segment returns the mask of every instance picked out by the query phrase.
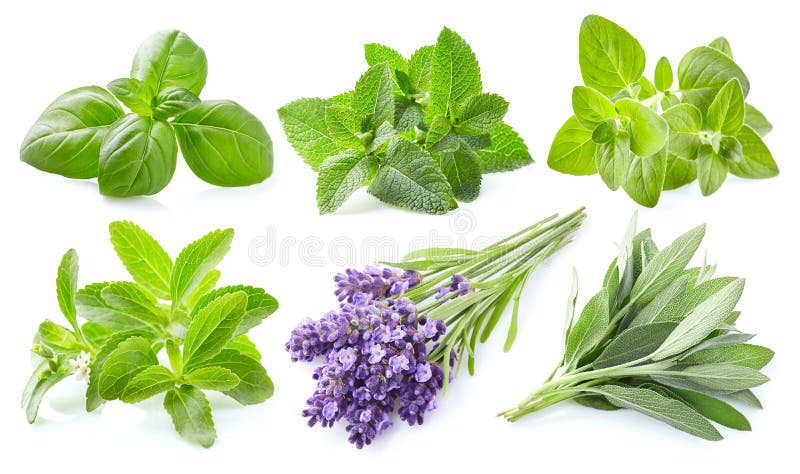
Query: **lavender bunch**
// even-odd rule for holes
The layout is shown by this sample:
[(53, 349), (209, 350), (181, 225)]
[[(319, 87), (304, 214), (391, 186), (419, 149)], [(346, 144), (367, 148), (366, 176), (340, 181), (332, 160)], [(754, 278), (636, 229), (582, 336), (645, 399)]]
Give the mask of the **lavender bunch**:
[(426, 414), (437, 408), (437, 398), (454, 376), (462, 359), (468, 359), (471, 373), (474, 368), (474, 350), (478, 332), (485, 341), (510, 302), (515, 301), (506, 349), (510, 348), (516, 333), (519, 294), (529, 275), (538, 264), (568, 243), (586, 215), (582, 209), (558, 220), (553, 216), (481, 250), (453, 249), (425, 249), (408, 254), (403, 262), (380, 266), (368, 266), (364, 270), (350, 269), (334, 276), (335, 292), (340, 305), (317, 320), (307, 319), (294, 329), (286, 346), (292, 361), (323, 361), (314, 371), (316, 387), (303, 412), (310, 426), (330, 427), (344, 419), (350, 442), (362, 449), (392, 425), (392, 413), (397, 411), (400, 419), (410, 425), (422, 424)]

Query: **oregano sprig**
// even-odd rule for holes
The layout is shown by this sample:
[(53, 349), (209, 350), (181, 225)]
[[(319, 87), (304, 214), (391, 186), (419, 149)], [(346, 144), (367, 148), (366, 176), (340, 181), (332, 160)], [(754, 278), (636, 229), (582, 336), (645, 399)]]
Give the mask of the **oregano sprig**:
[(278, 113), (288, 140), (303, 159), (317, 172), (317, 201), (321, 214), (334, 212), (359, 188), (366, 186), (369, 193), (389, 204), (419, 212), (443, 214), (457, 207), (457, 201), (473, 201), (480, 191), (482, 173), (509, 171), (533, 163), (527, 147), (515, 131), (503, 121), (509, 104), (499, 95), (484, 92), (477, 60), (469, 45), (454, 31), (444, 27), (435, 45), (421, 47), (407, 59), (389, 47), (375, 43), (365, 45), (365, 55), (369, 68), (356, 83), (354, 90), (329, 99), (311, 98), (299, 99), (279, 109)]
[[(134, 404), (164, 393), (164, 406), (181, 436), (207, 448), (217, 439), (211, 409), (203, 390), (219, 391), (245, 405), (262, 403), (273, 394), (273, 384), (261, 362), (261, 355), (246, 334), (277, 309), (278, 302), (262, 289), (241, 285), (216, 287), (221, 273), (214, 268), (229, 250), (233, 234), (231, 229), (214, 231), (189, 244), (173, 261), (153, 237), (132, 222), (118, 221), (110, 224), (111, 243), (134, 281), (92, 283), (78, 290), (78, 256), (72, 248), (65, 254), (59, 267), (56, 285), (59, 306), (69, 328), (48, 320), (42, 322), (34, 339), (34, 371), (21, 398), (29, 423), (35, 422), (42, 398), (52, 386), (72, 374), (87, 382), (86, 411), (93, 411), (112, 399)], [(164, 351), (169, 365), (162, 365), (157, 355)]]
[(658, 203), (662, 190), (672, 190), (697, 180), (703, 195), (710, 195), (719, 189), (729, 172), (741, 178), (758, 179), (776, 176), (779, 171), (770, 151), (761, 139), (773, 128), (765, 116), (746, 101), (750, 86), (748, 78), (733, 58), (730, 45), (724, 37), (717, 38), (708, 45), (695, 48), (684, 55), (675, 72), (666, 56), (656, 63), (653, 81), (644, 76), (646, 54), (640, 43), (622, 27), (600, 16), (590, 15), (583, 20), (579, 36), (579, 62), (584, 85), (573, 88), (572, 103), (574, 113), (556, 133), (548, 157), (548, 165), (559, 172), (577, 175), (598, 174), (612, 191), (622, 187), (632, 199), (643, 206), (654, 207)]
[(590, 299), (573, 323), (574, 304), (577, 293), (577, 276), (568, 302), (567, 315), (568, 323), (561, 360), (546, 382), (515, 407), (500, 413), (511, 422), (527, 415), (568, 399), (600, 410), (633, 409), (693, 435), (710, 440), (720, 440), (722, 436), (712, 422), (738, 430), (750, 430), (749, 421), (730, 403), (762, 407), (751, 389), (770, 380), (760, 371), (775, 355), (771, 349), (748, 342), (755, 336), (740, 331), (735, 325), (740, 314), (735, 308), (744, 288), (744, 279), (733, 277), (713, 277), (715, 267), (704, 262), (701, 266), (686, 268), (704, 237), (705, 225), (693, 228), (659, 251), (648, 230), (637, 233), (635, 215), (617, 256), (607, 271), (601, 290)]

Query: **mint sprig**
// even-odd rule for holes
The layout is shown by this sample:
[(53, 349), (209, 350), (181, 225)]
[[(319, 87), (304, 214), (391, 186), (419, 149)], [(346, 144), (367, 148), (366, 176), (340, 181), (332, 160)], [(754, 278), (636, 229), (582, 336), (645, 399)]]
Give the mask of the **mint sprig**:
[[(214, 231), (193, 242), (183, 249), (174, 262), (153, 237), (132, 222), (118, 221), (110, 224), (111, 242), (133, 281), (95, 283), (77, 290), (78, 258), (75, 250), (69, 250), (62, 259), (56, 283), (59, 306), (70, 327), (65, 327), (50, 321), (42, 322), (34, 339), (34, 371), (23, 394), (22, 403), (30, 423), (34, 423), (43, 396), (54, 385), (71, 374), (88, 380), (85, 409), (92, 411), (111, 399), (135, 404), (165, 392), (164, 407), (172, 418), (176, 430), (187, 439), (208, 448), (215, 442), (216, 433), (209, 404), (203, 390), (219, 391), (245, 405), (262, 403), (273, 394), (273, 385), (261, 362), (261, 355), (246, 334), (277, 309), (278, 302), (261, 288), (239, 285), (214, 288), (221, 274), (214, 268), (228, 252), (233, 235), (232, 229)], [(162, 365), (158, 354), (165, 351), (169, 365)]]
[(687, 268), (705, 233), (705, 225), (692, 229), (661, 250), (656, 247), (648, 230), (637, 233), (634, 215), (618, 256), (610, 265), (601, 289), (584, 307), (576, 321), (572, 322), (577, 291), (577, 276), (567, 307), (568, 322), (561, 359), (549, 378), (517, 406), (501, 413), (510, 422), (568, 399), (600, 410), (633, 409), (693, 435), (709, 440), (720, 440), (722, 436), (712, 422), (738, 430), (751, 430), (747, 419), (732, 403), (761, 407), (751, 389), (770, 380), (759, 371), (769, 363), (774, 354), (769, 348), (748, 343), (755, 336), (741, 332), (735, 325), (740, 313), (734, 309), (744, 290), (744, 279), (732, 277), (713, 278), (714, 265)]
[(576, 175), (599, 174), (609, 188), (615, 190), (621, 187), (637, 203), (649, 207), (657, 205), (662, 191), (674, 189), (697, 180), (703, 195), (710, 195), (719, 189), (729, 173), (743, 178), (758, 179), (777, 176), (779, 169), (762, 138), (773, 128), (764, 115), (745, 101), (751, 85), (744, 72), (734, 60), (728, 41), (720, 36), (710, 44), (693, 49), (683, 56), (675, 72), (666, 56), (661, 58), (656, 64), (652, 83), (645, 75), (645, 52), (640, 43), (622, 27), (600, 16), (590, 14), (582, 23), (579, 36), (579, 62), (584, 85), (574, 87), (572, 97), (573, 114), (555, 135), (548, 157), (548, 165), (556, 171)]
[(368, 186), (368, 192), (386, 203), (419, 212), (443, 214), (457, 207), (457, 201), (470, 202), (479, 196), (482, 173), (510, 171), (533, 162), (524, 142), (512, 128), (503, 122), (509, 104), (499, 95), (483, 92), (479, 64), (469, 45), (454, 31), (444, 27), (435, 45), (421, 47), (408, 59), (389, 47), (375, 43), (365, 45), (365, 55), (369, 68), (357, 82), (354, 90), (329, 99), (311, 98), (299, 99), (279, 109), (278, 113), (288, 140), (303, 159), (317, 172), (317, 206), (322, 214), (334, 212), (359, 188)]

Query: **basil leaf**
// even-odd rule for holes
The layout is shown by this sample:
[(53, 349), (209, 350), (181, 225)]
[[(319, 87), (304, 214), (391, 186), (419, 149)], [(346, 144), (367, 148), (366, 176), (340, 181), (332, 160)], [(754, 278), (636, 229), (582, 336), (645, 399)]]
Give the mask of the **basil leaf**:
[(262, 182), (271, 175), (273, 164), (272, 142), (263, 125), (257, 118), (241, 106), (233, 101), (223, 100), (221, 101), (203, 101), (191, 109), (177, 116), (171, 123), (177, 137), (184, 159), (197, 177), (209, 183), (219, 186), (245, 186)]
[(668, 91), (672, 86), (674, 78), (672, 67), (667, 57), (661, 57), (656, 64), (655, 73), (655, 79), (654, 84), (656, 89), (660, 92)]
[(200, 103), (200, 99), (192, 92), (182, 87), (170, 86), (163, 89), (155, 99), (156, 105), (152, 113), (155, 119), (165, 120), (191, 109), (195, 106)]
[(177, 148), (173, 134), (169, 126), (164, 122), (148, 117), (131, 114), (118, 120), (107, 133), (99, 152), (99, 168), (98, 181), (100, 192), (105, 195), (119, 197), (155, 194), (163, 189), (171, 180), (176, 166)]
[(189, 385), (184, 385), (179, 388), (175, 387), (166, 394), (164, 401), (164, 408), (170, 415), (176, 430), (183, 438), (207, 448), (212, 446), (216, 438), (216, 433), (209, 403), (203, 392)]
[(115, 98), (101, 87), (90, 86), (72, 90), (60, 96), (51, 103), (39, 117), (31, 128), (23, 141), (20, 151), (21, 160), (42, 171), (58, 174), (66, 177), (82, 179), (96, 177), (98, 172), (98, 159), (100, 147), (111, 125), (124, 115)]
[(324, 159), (341, 151), (340, 147), (331, 135), (325, 122), (325, 115), (326, 101), (316, 98), (298, 99), (278, 109), (278, 115), (286, 135), (287, 139), (299, 155), (316, 171)]
[(217, 355), (234, 336), (235, 332), (242, 320), (247, 304), (247, 295), (243, 292), (236, 292), (222, 296), (212, 301), (195, 315), (189, 326), (184, 340), (183, 355), (184, 366), (189, 370), (196, 367), (203, 362)]
[(721, 132), (725, 135), (732, 135), (736, 134), (743, 124), (745, 112), (744, 107), (744, 98), (741, 86), (737, 78), (733, 78), (726, 83), (719, 91), (710, 105), (706, 117), (706, 121), (713, 132)]
[(107, 86), (108, 90), (121, 102), (129, 108), (133, 112), (142, 115), (151, 115), (152, 111), (151, 105), (153, 97), (153, 91), (145, 84), (137, 79), (131, 78), (121, 78), (110, 82)]
[(702, 46), (689, 51), (681, 60), (678, 67), (678, 79), (684, 102), (688, 102), (702, 110), (706, 110), (713, 100), (719, 90), (730, 80), (735, 78), (739, 80), (743, 94), (746, 98), (749, 88), (749, 81), (739, 66), (728, 56), (716, 49), (706, 46)]
[(158, 365), (154, 365), (143, 370), (130, 380), (119, 398), (126, 403), (138, 403), (175, 387), (176, 382), (174, 374), (168, 368)]
[(591, 87), (610, 97), (627, 88), (639, 80), (644, 70), (645, 62), (645, 53), (639, 42), (625, 30), (615, 23), (596, 15), (588, 15), (582, 22), (579, 35), (579, 61), (582, 77), (586, 86)]
[(610, 120), (616, 119), (618, 115), (613, 102), (604, 95), (592, 88), (581, 86), (575, 86), (572, 92), (572, 105), (575, 116), (586, 128), (594, 128), (597, 124)]
[(505, 124), (500, 124), (491, 131), (490, 136), (490, 146), (476, 151), (477, 161), (482, 173), (491, 173), (496, 172), (511, 171), (533, 163), (533, 160), (527, 146), (521, 137), (509, 126)]
[(156, 97), (166, 88), (172, 86), (186, 88), (197, 96), (205, 84), (208, 66), (205, 52), (184, 33), (176, 30), (157, 32), (146, 39), (136, 51), (131, 70), (131, 77), (139, 80), (149, 87)]
[(102, 367), (102, 373), (100, 374), (98, 387), (100, 396), (106, 400), (113, 400), (118, 398), (122, 395), (130, 381), (138, 374), (148, 367), (159, 364), (156, 355), (151, 348), (151, 344), (149, 340), (139, 336), (132, 336), (119, 343), (113, 351), (109, 354)]
[(320, 167), (317, 182), (317, 203), (321, 214), (331, 213), (338, 209), (351, 194), (358, 189), (368, 184), (377, 171), (378, 163), (374, 157), (355, 150), (347, 150), (339, 154), (332, 156), (325, 160)]
[(598, 171), (595, 161), (595, 144), (592, 140), (592, 131), (585, 128), (576, 117), (572, 115), (564, 124), (555, 135), (549, 151), (547, 163), (550, 168), (560, 172), (575, 175), (589, 175), (594, 174)]
[(470, 46), (457, 33), (445, 27), (439, 35), (432, 58), (431, 71), (431, 85), (430, 94), (426, 116), (428, 123), (436, 115), (448, 116), (450, 111), (470, 97), (481, 93), (482, 85), (479, 66), (476, 58)]
[(773, 177), (779, 175), (779, 169), (773, 158), (771, 153), (757, 132), (748, 125), (744, 125), (739, 131), (736, 136), (737, 141), (742, 145), (742, 160), (738, 162), (727, 162), (728, 170), (734, 175), (745, 178), (759, 179)]
[(237, 375), (229, 369), (221, 367), (202, 367), (192, 371), (185, 375), (184, 380), (187, 384), (203, 390), (211, 390), (224, 392), (235, 388), (239, 383), (239, 379)]
[(717, 191), (722, 185), (726, 178), (728, 173), (728, 163), (714, 151), (711, 145), (706, 144), (700, 147), (696, 161), (698, 178), (702, 194), (706, 196), (710, 195)]
[(176, 259), (170, 279), (170, 291), (173, 307), (179, 306), (184, 300), (200, 283), (211, 270), (222, 260), (229, 250), (234, 233), (232, 229), (224, 229), (211, 232), (191, 243), (182, 250)]
[(161, 299), (170, 299), (170, 290), (169, 283), (173, 265), (171, 258), (156, 240), (140, 227), (129, 221), (116, 221), (109, 224), (110, 239), (118, 256), (135, 281), (146, 288)]

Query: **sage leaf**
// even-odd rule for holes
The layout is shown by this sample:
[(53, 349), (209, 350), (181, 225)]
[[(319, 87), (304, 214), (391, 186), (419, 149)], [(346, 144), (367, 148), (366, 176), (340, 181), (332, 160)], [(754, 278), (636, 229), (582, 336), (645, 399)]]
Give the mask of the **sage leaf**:
[(774, 353), (771, 349), (761, 346), (750, 344), (730, 344), (732, 345), (715, 346), (709, 347), (695, 352), (681, 359), (681, 363), (692, 364), (711, 364), (722, 363), (748, 367), (756, 370), (760, 370), (772, 360)]
[(673, 388), (672, 390), (685, 402), (703, 416), (724, 426), (734, 429), (745, 431), (750, 431), (751, 427), (747, 419), (737, 410), (723, 401), (702, 393), (683, 389)]
[(680, 375), (687, 378), (691, 381), (713, 390), (731, 390), (735, 391), (752, 388), (766, 383), (769, 379), (757, 370), (749, 367), (725, 363), (709, 363), (709, 364), (690, 365), (681, 371)]
[(616, 366), (641, 359), (656, 351), (676, 327), (678, 323), (670, 322), (657, 322), (644, 324), (628, 328), (613, 339), (601, 354), (593, 362), (594, 368), (603, 368)]
[(609, 323), (609, 312), (608, 295), (605, 288), (590, 299), (582, 311), (580, 316), (571, 329), (567, 340), (566, 349), (564, 358), (568, 365), (577, 363), (580, 358), (595, 347), (602, 337)]

